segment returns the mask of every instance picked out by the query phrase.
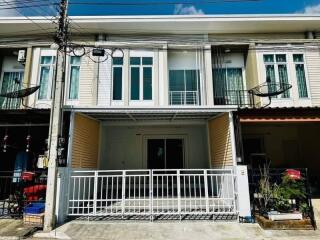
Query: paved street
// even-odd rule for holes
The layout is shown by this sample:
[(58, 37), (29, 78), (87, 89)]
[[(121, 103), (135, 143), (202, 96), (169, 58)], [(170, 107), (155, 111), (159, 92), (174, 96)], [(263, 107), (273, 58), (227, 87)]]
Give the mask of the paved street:
[(261, 239), (294, 240), (294, 239), (305, 240), (320, 239), (320, 231), (264, 231), (256, 224), (223, 223), (203, 222), (198, 221), (194, 222), (134, 222), (95, 222), (73, 221), (53, 231), (50, 235), (42, 233), (36, 234), (37, 238), (32, 239), (45, 239), (49, 237), (61, 239), (68, 239), (87, 240), (91, 239), (100, 240), (152, 240), (202, 240), (223, 239), (227, 240), (248, 239), (263, 240)]

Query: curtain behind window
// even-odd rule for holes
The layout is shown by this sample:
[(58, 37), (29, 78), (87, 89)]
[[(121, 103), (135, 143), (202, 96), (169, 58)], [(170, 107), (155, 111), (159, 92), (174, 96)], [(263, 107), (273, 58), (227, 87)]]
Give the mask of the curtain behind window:
[(74, 56), (72, 56), (70, 60), (71, 67), (70, 68), (70, 79), (69, 94), (69, 98), (70, 100), (74, 100), (78, 99), (79, 95), (79, 88), (80, 70), (80, 57)]
[(276, 85), (276, 79), (275, 74), (274, 65), (266, 65), (266, 81), (268, 84), (268, 92), (275, 92), (276, 88), (275, 83)]
[[(288, 79), (287, 66), (285, 65), (278, 65), (279, 78), (279, 82), (281, 87), (288, 84)], [(288, 91), (290, 90), (286, 91), (280, 96), (283, 98), (289, 98), (290, 96), (290, 92)]]
[(243, 83), (242, 68), (221, 68), (219, 69), (213, 69), (213, 82), (215, 101), (216, 104), (238, 104), (238, 100), (244, 102), (244, 97), (241, 91), (238, 90), (244, 90)]
[[(23, 77), (24, 73), (22, 72), (4, 72), (3, 77), (3, 79), (1, 89), (1, 94), (8, 93), (20, 90), (22, 85)], [(18, 108), (20, 104), (20, 99), (15, 99), (0, 97), (0, 108)]]
[(49, 79), (50, 71), (50, 67), (48, 66), (42, 66), (40, 72), (40, 87), (38, 97), (38, 99), (46, 99), (50, 98), (48, 96)]
[(298, 90), (299, 96), (300, 98), (304, 98), (308, 97), (308, 93), (307, 89), (305, 73), (304, 64), (297, 64), (295, 65), (297, 80), (298, 86)]

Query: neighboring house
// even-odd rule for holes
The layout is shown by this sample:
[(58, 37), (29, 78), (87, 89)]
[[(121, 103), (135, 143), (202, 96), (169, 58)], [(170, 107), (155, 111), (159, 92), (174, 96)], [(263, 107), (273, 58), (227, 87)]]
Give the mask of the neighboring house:
[[(251, 165), (252, 154), (263, 153), (270, 159), (274, 167), (308, 167), (312, 178), (319, 182), (317, 171), (320, 159), (315, 139), (319, 133), (320, 77), (320, 53), (318, 36), (320, 17), (314, 16), (283, 15), (249, 16), (203, 16), (73, 17), (71, 22), (77, 30), (73, 41), (108, 49), (120, 49), (104, 61), (95, 57), (70, 52), (67, 57), (64, 108), (65, 113), (64, 130), (68, 148), (66, 162), (61, 165), (57, 192), (59, 220), (63, 219), (66, 211), (71, 216), (92, 215), (153, 214), (158, 215), (170, 213), (177, 214), (198, 213), (249, 215), (247, 174), (241, 186), (243, 175), (232, 171), (236, 166)], [(56, 50), (50, 49), (51, 39), (32, 33), (28, 42), (10, 32), (10, 27), (15, 26), (15, 32), (22, 30), (36, 30), (37, 26), (26, 18), (0, 19), (0, 35), (21, 40), (10, 43), (0, 40), (1, 71), (0, 88), (3, 94), (19, 88), (41, 86), (38, 91), (24, 99), (24, 103), (30, 110), (15, 100), (0, 99), (1, 114), (32, 114), (32, 120), (24, 119), (25, 129), (39, 125), (37, 116), (50, 110), (55, 72)], [(262, 108), (270, 102), (268, 98), (250, 96), (249, 90), (267, 81), (273, 83), (293, 85), (290, 90), (272, 98), (269, 108)], [(17, 119), (7, 122), (3, 119), (0, 126), (1, 139), (8, 127), (14, 127)], [(15, 52), (26, 49), (26, 60), (24, 65), (18, 64)], [(44, 19), (35, 17), (34, 21), (44, 27), (49, 27), (50, 23)], [(49, 118), (45, 121), (40, 124), (48, 124)], [(21, 131), (19, 137), (26, 138)], [(200, 202), (191, 202), (198, 198)], [(112, 188), (108, 194), (108, 187)]]

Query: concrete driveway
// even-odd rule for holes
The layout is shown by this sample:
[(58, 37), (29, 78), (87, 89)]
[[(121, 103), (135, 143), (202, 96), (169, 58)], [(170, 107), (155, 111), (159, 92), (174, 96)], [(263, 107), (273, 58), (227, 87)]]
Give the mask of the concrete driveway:
[(127, 222), (123, 221), (117, 222), (100, 222), (72, 221), (58, 228), (50, 233), (39, 233), (35, 235), (33, 239), (44, 239), (48, 238), (87, 240), (93, 239), (98, 240), (171, 240), (219, 240), (253, 239), (257, 240), (268, 239), (274, 239), (281, 240), (290, 239), (305, 240), (320, 239), (320, 231), (304, 231), (300, 230), (294, 231), (264, 231), (256, 224), (222, 223), (202, 221), (186, 222), (170, 221), (172, 222)]

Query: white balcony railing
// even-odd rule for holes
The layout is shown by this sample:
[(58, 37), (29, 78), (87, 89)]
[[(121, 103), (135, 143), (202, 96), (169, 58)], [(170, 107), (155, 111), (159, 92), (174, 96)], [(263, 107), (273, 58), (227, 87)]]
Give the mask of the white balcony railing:
[(126, 170), (104, 171), (73, 171), (70, 176), (69, 189), (68, 214), (71, 216), (123, 216), (146, 215), (153, 219), (154, 216), (165, 215), (206, 215), (237, 215), (235, 190), (234, 185), (235, 177), (232, 169), (190, 169), (170, 170), (164, 169), (162, 170)]
[(170, 91), (169, 94), (170, 105), (199, 105), (199, 95), (198, 91)]

